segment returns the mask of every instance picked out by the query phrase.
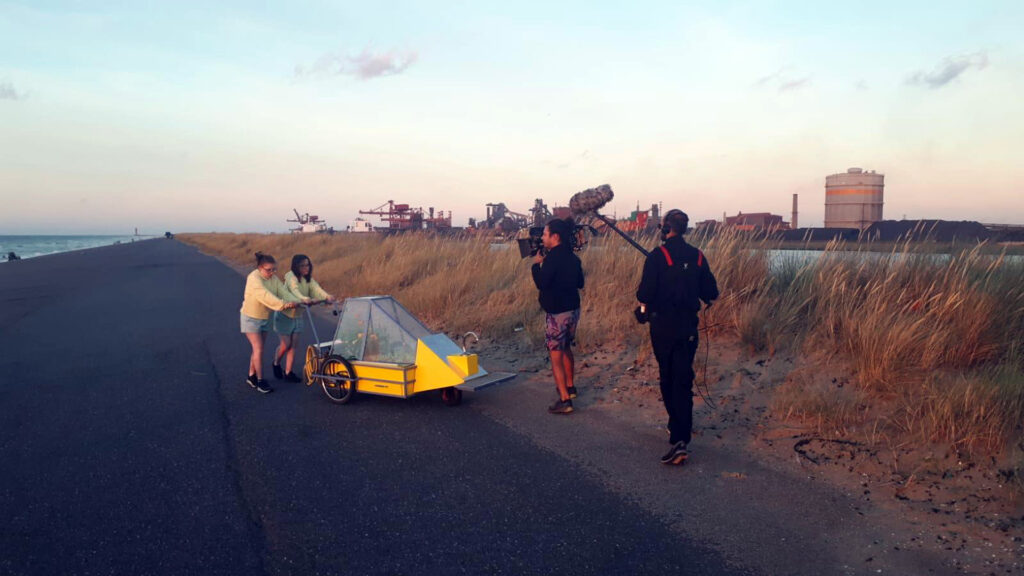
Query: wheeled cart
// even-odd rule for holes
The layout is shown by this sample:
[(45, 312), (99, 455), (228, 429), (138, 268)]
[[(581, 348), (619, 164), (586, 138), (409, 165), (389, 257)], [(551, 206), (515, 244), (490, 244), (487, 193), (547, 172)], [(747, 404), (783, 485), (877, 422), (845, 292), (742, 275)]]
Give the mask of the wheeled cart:
[(332, 341), (320, 342), (310, 315), (310, 323), (317, 343), (309, 346), (306, 352), (305, 377), (307, 385), (319, 385), (331, 401), (342, 404), (349, 402), (358, 393), (404, 398), (439, 389), (444, 403), (451, 406), (461, 404), (463, 390), (476, 390), (512, 379), (515, 373), (490, 373), (479, 366), (477, 354), (466, 352), (465, 340), (475, 334), (467, 333), (461, 347), (444, 334), (433, 333), (391, 296), (372, 296), (345, 299)]

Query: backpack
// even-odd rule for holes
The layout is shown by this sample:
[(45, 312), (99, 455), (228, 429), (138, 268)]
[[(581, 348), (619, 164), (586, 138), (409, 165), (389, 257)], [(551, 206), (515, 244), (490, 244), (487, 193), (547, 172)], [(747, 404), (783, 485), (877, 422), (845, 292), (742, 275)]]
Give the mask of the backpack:
[[(669, 285), (673, 288), (667, 298), (661, 302), (670, 307), (672, 313), (688, 323), (692, 321), (692, 315), (699, 311), (699, 302), (697, 292), (697, 270), (689, 270), (687, 266), (676, 266), (667, 248), (663, 244), (660, 248), (666, 260), (668, 267), (666, 273), (669, 279)], [(697, 268), (703, 265), (703, 254), (698, 250)], [(697, 303), (697, 308), (694, 308), (694, 303)]]

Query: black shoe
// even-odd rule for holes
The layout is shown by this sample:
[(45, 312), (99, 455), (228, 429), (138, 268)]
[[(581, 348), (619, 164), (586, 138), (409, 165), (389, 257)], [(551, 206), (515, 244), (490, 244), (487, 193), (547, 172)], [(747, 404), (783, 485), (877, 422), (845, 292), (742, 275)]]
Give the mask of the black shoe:
[(575, 399), (577, 396), (577, 390), (575, 386), (571, 386), (567, 388), (567, 391), (570, 399)]
[(294, 383), (298, 383), (302, 382), (302, 379), (292, 372), (288, 372), (284, 377), (285, 381)]
[(258, 380), (255, 374), (251, 374), (247, 377), (246, 382), (250, 387), (255, 388), (257, 387)]
[(571, 414), (574, 410), (571, 400), (558, 400), (552, 405), (548, 409), (549, 413), (556, 414)]
[(266, 380), (261, 379), (256, 383), (255, 389), (262, 394), (266, 394), (271, 392), (274, 390), (267, 384)]
[(687, 443), (680, 441), (672, 446), (668, 452), (660, 458), (661, 463), (666, 464), (678, 465), (683, 463), (688, 457)]
[(283, 370), (279, 364), (273, 364), (272, 369), (273, 367), (273, 373), (276, 379), (280, 379), (284, 378)]

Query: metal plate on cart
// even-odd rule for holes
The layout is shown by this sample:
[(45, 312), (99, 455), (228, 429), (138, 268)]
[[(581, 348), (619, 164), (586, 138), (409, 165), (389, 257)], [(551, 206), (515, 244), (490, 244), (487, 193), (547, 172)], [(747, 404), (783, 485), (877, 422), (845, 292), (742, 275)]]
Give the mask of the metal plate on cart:
[(516, 373), (495, 372), (488, 373), (479, 377), (470, 379), (459, 385), (454, 387), (458, 389), (468, 391), (474, 391), (510, 380), (516, 377)]

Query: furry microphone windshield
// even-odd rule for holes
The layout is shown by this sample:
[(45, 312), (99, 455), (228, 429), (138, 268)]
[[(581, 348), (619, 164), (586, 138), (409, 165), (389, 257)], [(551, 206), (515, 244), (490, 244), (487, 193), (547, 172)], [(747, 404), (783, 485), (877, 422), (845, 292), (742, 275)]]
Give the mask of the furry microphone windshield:
[(603, 183), (603, 185), (576, 193), (569, 201), (569, 206), (571, 211), (574, 216), (580, 216), (595, 212), (612, 200), (614, 193), (609, 185)]

